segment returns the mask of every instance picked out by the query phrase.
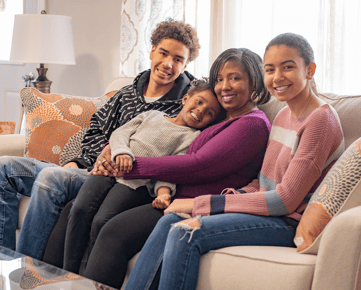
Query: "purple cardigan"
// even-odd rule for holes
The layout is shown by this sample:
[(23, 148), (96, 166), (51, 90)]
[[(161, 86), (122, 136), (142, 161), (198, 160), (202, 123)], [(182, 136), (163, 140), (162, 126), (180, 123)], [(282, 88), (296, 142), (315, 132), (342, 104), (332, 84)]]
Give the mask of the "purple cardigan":
[(260, 170), (267, 145), (271, 125), (265, 114), (261, 110), (256, 110), (249, 113), (215, 125), (206, 129), (192, 142), (186, 155), (180, 155), (160, 157), (136, 157), (132, 171), (124, 175), (124, 179), (150, 179), (175, 183), (178, 183), (177, 189), (176, 198), (193, 198), (201, 195), (210, 194), (220, 194), (225, 187), (239, 188), (246, 185), (256, 178)]

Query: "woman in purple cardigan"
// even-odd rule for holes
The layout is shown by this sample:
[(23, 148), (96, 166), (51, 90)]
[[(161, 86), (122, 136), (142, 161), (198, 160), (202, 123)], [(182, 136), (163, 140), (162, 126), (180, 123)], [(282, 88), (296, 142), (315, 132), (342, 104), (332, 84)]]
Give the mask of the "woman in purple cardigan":
[[(137, 158), (130, 173), (124, 175), (124, 179), (133, 179), (144, 178), (177, 183), (177, 192), (172, 203), (164, 212), (172, 211), (189, 206), (187, 201), (198, 196), (208, 194), (218, 194), (226, 187), (239, 188), (248, 184), (256, 177), (261, 167), (267, 143), (271, 125), (264, 113), (257, 108), (257, 104), (262, 104), (269, 100), (270, 95), (263, 82), (263, 74), (262, 61), (258, 55), (247, 49), (228, 49), (221, 54), (212, 65), (210, 72), (210, 83), (221, 105), (226, 111), (226, 117), (222, 122), (206, 129), (192, 142), (186, 155), (147, 158)], [(157, 209), (148, 203), (119, 214), (107, 222), (100, 231), (89, 257), (84, 276), (107, 285), (117, 288), (121, 287), (125, 276), (128, 262), (142, 247), (157, 222), (163, 215), (163, 210)], [(100, 164), (100, 172), (106, 169)], [(222, 87), (217, 85), (222, 79)], [(45, 256), (50, 252), (48, 247)], [(44, 260), (50, 263), (49, 258)]]

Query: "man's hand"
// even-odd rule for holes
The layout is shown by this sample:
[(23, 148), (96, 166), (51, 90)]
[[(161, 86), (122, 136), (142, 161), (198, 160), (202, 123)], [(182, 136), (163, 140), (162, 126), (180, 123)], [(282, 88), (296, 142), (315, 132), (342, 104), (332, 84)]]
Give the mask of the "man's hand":
[(101, 153), (98, 157), (94, 165), (94, 167), (90, 174), (95, 175), (113, 176), (117, 176), (118, 172), (116, 164), (111, 161), (111, 149), (109, 144), (104, 147), (104, 148)]
[(133, 166), (133, 161), (131, 157), (129, 155), (125, 154), (121, 154), (116, 156), (116, 164), (119, 170), (123, 172), (124, 173), (129, 173)]
[(192, 214), (192, 212), (194, 205), (194, 199), (192, 198), (188, 198), (190, 199), (175, 199), (170, 205), (164, 212), (164, 214), (171, 212), (183, 213)]
[(67, 168), (73, 168), (78, 169), (79, 168), (76, 162), (70, 162), (66, 164), (62, 167)]
[(152, 202), (152, 205), (154, 208), (163, 209), (167, 208), (170, 204), (171, 199), (170, 188), (166, 187), (160, 187), (158, 190), (158, 195), (156, 199)]

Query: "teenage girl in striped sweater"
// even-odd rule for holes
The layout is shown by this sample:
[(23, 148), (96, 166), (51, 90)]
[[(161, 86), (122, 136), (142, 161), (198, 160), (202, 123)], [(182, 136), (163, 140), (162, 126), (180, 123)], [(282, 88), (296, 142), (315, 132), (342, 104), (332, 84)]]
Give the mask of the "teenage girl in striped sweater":
[[(128, 281), (126, 289), (149, 289), (153, 281), (152, 289), (159, 282), (153, 278), (162, 262), (159, 289), (195, 289), (197, 284), (199, 262), (201, 255), (211, 250), (233, 246), (247, 245), (278, 246), (294, 247), (293, 241), (295, 230), (310, 197), (326, 173), (342, 153), (344, 149), (343, 135), (337, 114), (333, 108), (318, 98), (311, 88), (311, 83), (316, 67), (311, 46), (302, 36), (286, 33), (275, 37), (266, 48), (264, 56), (265, 85), (278, 100), (287, 102), (287, 107), (281, 110), (274, 121), (259, 178), (241, 189), (225, 189), (222, 195), (205, 195), (189, 200), (189, 207), (182, 210), (183, 214), (172, 213), (172, 205), (165, 211), (170, 213), (161, 218), (144, 246)], [(186, 218), (184, 212), (192, 214), (193, 218)], [(218, 83), (222, 83), (223, 79), (219, 78)]]

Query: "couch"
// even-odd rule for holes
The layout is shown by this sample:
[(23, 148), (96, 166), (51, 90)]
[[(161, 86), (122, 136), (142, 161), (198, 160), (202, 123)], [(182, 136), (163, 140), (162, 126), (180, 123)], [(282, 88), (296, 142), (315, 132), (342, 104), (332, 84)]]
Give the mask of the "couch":
[[(197, 289), (256, 289), (285, 289), (289, 290), (304, 289), (361, 289), (361, 197), (361, 189), (359, 176), (347, 176), (347, 172), (342, 176), (353, 180), (352, 197), (347, 199), (353, 201), (340, 206), (341, 209), (328, 218), (307, 249), (299, 252), (296, 248), (254, 246), (230, 247), (212, 251), (202, 256), (199, 273)], [(318, 94), (321, 98), (332, 105), (339, 114), (345, 137), (345, 148), (355, 146), (355, 141), (361, 137), (361, 96), (346, 96), (331, 94)], [(30, 142), (27, 136), (15, 135), (0, 135), (0, 155), (23, 156), (26, 142)], [(268, 104), (260, 106), (272, 123), (279, 110), (285, 105), (272, 98)], [(131, 83), (131, 78), (120, 77), (111, 81), (105, 93), (117, 90), (126, 84)], [(25, 197), (20, 199), (19, 210), (19, 229), (21, 227), (29, 199)], [(129, 262), (128, 276), (137, 256)], [(356, 162), (356, 171), (361, 172), (361, 166)], [(350, 163), (348, 156), (341, 165)], [(315, 216), (316, 224), (320, 224), (317, 216)], [(342, 187), (340, 183), (334, 182), (333, 186), (338, 185)], [(29, 147), (24, 152), (29, 155)], [(323, 203), (316, 200), (316, 204)], [(360, 156), (361, 150), (358, 146)]]

